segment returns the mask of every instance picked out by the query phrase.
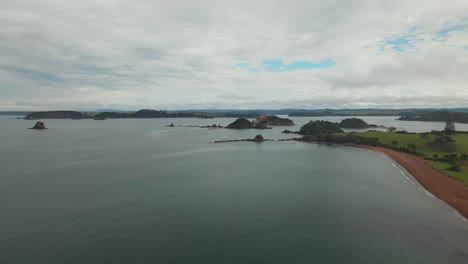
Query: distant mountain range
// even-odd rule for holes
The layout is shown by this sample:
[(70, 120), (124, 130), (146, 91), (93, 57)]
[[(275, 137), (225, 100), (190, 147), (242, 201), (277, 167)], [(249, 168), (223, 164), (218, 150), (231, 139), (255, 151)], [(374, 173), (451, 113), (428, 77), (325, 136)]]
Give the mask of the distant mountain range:
[[(233, 117), (255, 118), (261, 115), (284, 115), (302, 117), (341, 116), (400, 116), (402, 120), (439, 121), (453, 121), (458, 122), (465, 120), (465, 116), (468, 115), (468, 108), (436, 109), (432, 108), (422, 109), (387, 109), (367, 108), (365, 109), (263, 109), (196, 109), (176, 111), (172, 111), (145, 109), (134, 111), (129, 111), (106, 109), (92, 111), (43, 111), (37, 112), (15, 111), (6, 111), (0, 112), (0, 115), (9, 115), (24, 116), (28, 119), (55, 118), (83, 119), (90, 118), (97, 118), (101, 119), (112, 118), (170, 118), (177, 117), (200, 118)], [(452, 113), (460, 113), (455, 115)]]
[(24, 111), (0, 111), (0, 115), (9, 115), (20, 116), (24, 116), (31, 113), (31, 111), (28, 112)]

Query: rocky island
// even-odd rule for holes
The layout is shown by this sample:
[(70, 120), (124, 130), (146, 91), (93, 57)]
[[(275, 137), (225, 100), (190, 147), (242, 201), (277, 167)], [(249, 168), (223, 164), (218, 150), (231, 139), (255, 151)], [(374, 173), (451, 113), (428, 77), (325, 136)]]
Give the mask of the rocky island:
[(294, 123), (291, 119), (285, 118), (281, 118), (277, 116), (272, 115), (268, 116), (264, 115), (259, 115), (253, 122), (254, 126), (260, 125), (273, 126), (292, 126), (296, 125)]
[(263, 123), (255, 124), (252, 122), (244, 118), (239, 118), (227, 126), (226, 127), (226, 128), (231, 129), (270, 129), (272, 128), (265, 126), (267, 125)]
[(275, 116), (270, 116), (260, 115), (253, 121), (252, 122), (244, 118), (239, 118), (235, 121), (227, 126), (226, 128), (235, 129), (246, 129), (250, 128), (257, 129), (270, 129), (272, 128), (268, 126), (294, 126), (294, 124), (292, 120)]
[(226, 127), (226, 128), (235, 129), (245, 129), (252, 128), (252, 123), (248, 120), (244, 118), (239, 118), (233, 122)]
[(31, 128), (30, 129), (42, 130), (47, 129), (44, 124), (43, 122), (36, 122), (36, 124)]

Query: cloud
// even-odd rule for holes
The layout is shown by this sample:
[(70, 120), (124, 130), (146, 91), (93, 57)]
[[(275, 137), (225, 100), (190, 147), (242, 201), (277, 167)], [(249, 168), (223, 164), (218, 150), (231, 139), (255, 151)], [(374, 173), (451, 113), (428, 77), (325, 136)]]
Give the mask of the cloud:
[(159, 0), (126, 1), (122, 0), (65, 2), (57, 0), (37, 1), (16, 0), (0, 2), (0, 110), (92, 109), (117, 107), (123, 109), (153, 108), (170, 109), (206, 108), (210, 107), (229, 108), (331, 107), (402, 106), (407, 107), (436, 106), (447, 107), (466, 106), (468, 75), (468, 58), (466, 54), (468, 35), (466, 30), (468, 3), (460, 0), (434, 1), (366, 1), (362, 0), (322, 2), (305, 0), (216, 1), (212, 0), (188, 1), (183, 4)]

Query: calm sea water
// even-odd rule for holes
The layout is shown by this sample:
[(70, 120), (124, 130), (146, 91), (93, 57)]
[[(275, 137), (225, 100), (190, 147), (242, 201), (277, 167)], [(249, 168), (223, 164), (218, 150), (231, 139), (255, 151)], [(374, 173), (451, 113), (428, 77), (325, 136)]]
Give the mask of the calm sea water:
[[(251, 138), (260, 131), (266, 138), (287, 138), (281, 132), (285, 127), (262, 131), (165, 127), (169, 123), (185, 125), (218, 123), (224, 126), (234, 119), (190, 119), (108, 120), (104, 121), (82, 120), (45, 120), (47, 131), (28, 130), (35, 122), (0, 117), (0, 263), (245, 263), (468, 263), (468, 223), (453, 210), (414, 184), (389, 160), (382, 156), (365, 150), (291, 142), (238, 143), (212, 144), (213, 140)], [(365, 121), (415, 131), (426, 131), (443, 128), (444, 124), (395, 121), (393, 117), (365, 117)], [(294, 118), (299, 126), (314, 118)], [(468, 125), (457, 125), (458, 130), (468, 130)], [(339, 121), (340, 117), (333, 117), (324, 119)]]

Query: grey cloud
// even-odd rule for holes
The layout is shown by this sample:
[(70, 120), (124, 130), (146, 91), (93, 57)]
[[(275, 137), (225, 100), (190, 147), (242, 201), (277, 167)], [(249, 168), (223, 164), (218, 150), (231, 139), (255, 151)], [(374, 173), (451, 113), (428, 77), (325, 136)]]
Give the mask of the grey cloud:
[[(431, 41), (432, 36), (443, 26), (441, 21), (463, 19), (468, 12), (468, 5), (465, 1), (449, 0), (442, 3), (435, 1), (338, 1), (205, 1), (95, 1), (87, 0), (76, 2), (53, 0), (31, 1), (0, 1), (0, 79), (0, 110), (31, 109), (62, 109), (107, 108), (111, 106), (127, 109), (133, 109), (145, 107), (171, 109), (215, 107), (226, 108), (338, 107), (393, 106), (411, 107), (430, 106), (461, 106), (468, 100), (468, 94), (459, 91), (466, 89), (468, 65), (466, 54), (467, 31), (452, 32), (445, 41)], [(287, 63), (294, 61), (319, 61), (329, 57), (337, 62), (337, 67), (321, 70), (253, 74), (235, 66), (242, 61), (258, 66), (264, 59), (281, 58)], [(420, 37), (424, 39), (411, 52), (381, 51), (382, 41), (390, 36), (406, 34), (414, 26), (421, 26)]]

